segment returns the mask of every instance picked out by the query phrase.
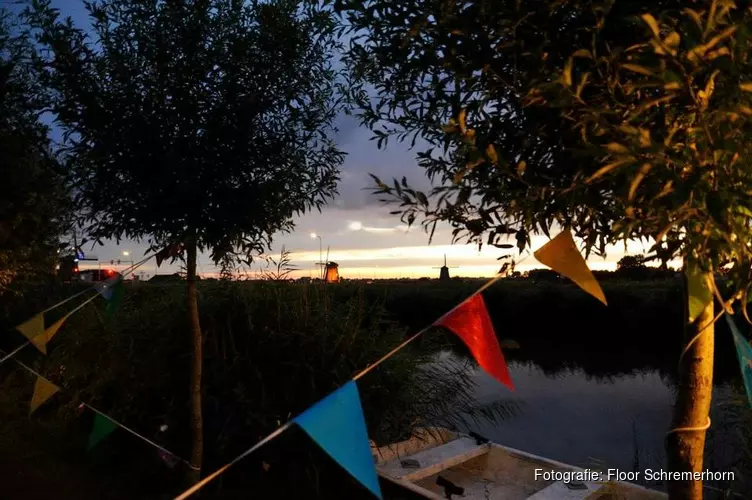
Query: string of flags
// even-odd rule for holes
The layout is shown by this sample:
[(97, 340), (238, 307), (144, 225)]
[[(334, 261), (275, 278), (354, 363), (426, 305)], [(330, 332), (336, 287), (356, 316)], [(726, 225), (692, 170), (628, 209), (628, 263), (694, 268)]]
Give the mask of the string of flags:
[[(513, 391), (514, 386), (488, 311), (482, 292), (503, 276), (496, 275), (458, 305), (428, 326), (358, 373), (349, 381), (283, 425), (225, 465), (177, 496), (175, 500), (186, 499), (238, 462), (294, 425), (299, 427), (338, 464), (377, 498), (382, 498), (369, 440), (357, 383), (359, 379), (433, 327), (443, 327), (457, 335), (467, 347), (479, 366), (493, 378)], [(570, 230), (566, 229), (532, 254), (540, 262), (571, 281), (606, 306), (607, 301), (603, 291), (578, 250)], [(107, 316), (111, 316), (122, 298), (124, 290), (122, 280), (118, 278), (95, 286), (96, 294), (46, 328), (44, 314), (82, 294), (81, 292), (31, 318), (16, 328), (45, 355), (46, 346), (70, 316), (99, 294), (107, 300)], [(118, 428), (122, 428), (160, 450), (163, 457), (182, 462), (191, 467), (190, 463), (90, 406), (81, 404), (96, 413), (87, 448), (91, 449)], [(690, 321), (695, 320), (713, 298), (712, 284), (704, 282), (703, 276), (696, 268), (686, 268)], [(726, 317), (733, 335), (748, 397), (752, 404), (752, 349), (727, 312)], [(22, 366), (37, 376), (30, 406), (30, 415), (59, 391), (59, 387), (16, 360)], [(177, 244), (165, 248), (131, 267), (137, 267), (155, 256), (159, 266), (165, 259), (176, 257), (183, 248)], [(0, 359), (0, 363), (13, 356), (20, 348)]]
[[(380, 488), (365, 424), (365, 419), (357, 385), (357, 380), (403, 348), (416, 338), (434, 327), (444, 327), (456, 334), (468, 348), (479, 366), (495, 379), (512, 390), (514, 386), (484, 300), (481, 293), (502, 277), (498, 275), (487, 282), (464, 301), (427, 327), (412, 336), (376, 362), (368, 366), (343, 385), (228, 463), (175, 497), (175, 500), (183, 500), (188, 498), (240, 460), (284, 432), (294, 424), (303, 429), (309, 437), (345, 470), (377, 498), (383, 499)], [(566, 230), (533, 254), (537, 259), (555, 271), (573, 280), (577, 285), (606, 305), (605, 296), (575, 244), (571, 232)]]
[[(164, 460), (169, 464), (178, 461), (192, 467), (189, 461), (168, 450), (140, 434), (87, 403), (80, 403), (79, 409), (88, 409), (94, 413), (93, 425), (87, 441), (87, 451), (90, 451), (117, 429), (121, 428), (162, 452), (163, 459), (168, 458), (173, 460)], [(13, 359), (17, 364), (35, 377), (35, 384), (29, 407), (29, 417), (45, 403), (62, 389), (48, 379), (19, 360)]]
[[(696, 265), (688, 265), (685, 272), (687, 287), (688, 313), (688, 322), (693, 323), (714, 299), (714, 286), (712, 274), (707, 281), (705, 276)], [(723, 314), (733, 338), (748, 401), (752, 407), (752, 347), (738, 328), (728, 309), (724, 310)], [(683, 351), (682, 356), (687, 352), (689, 348), (704, 331), (700, 331), (687, 345)], [(746, 303), (741, 305), (746, 308)]]
[[(77, 293), (36, 314), (26, 321), (18, 325), (16, 329), (27, 338), (26, 342), (7, 355), (0, 359), (1, 363), (12, 357), (30, 343), (36, 347), (42, 354), (47, 354), (47, 345), (58, 332), (63, 325), (71, 316), (100, 295), (107, 300), (106, 313), (109, 319), (121, 302), (125, 290), (121, 274)], [(96, 292), (76, 307), (50, 325), (46, 327), (45, 314), (92, 290)], [(124, 274), (130, 273), (144, 264), (156, 254), (152, 254), (124, 270)]]
[[(16, 363), (35, 377), (35, 384), (29, 407), (30, 416), (62, 389), (57, 385), (14, 357), (19, 352), (31, 342), (42, 354), (47, 354), (47, 345), (58, 332), (67, 319), (100, 295), (106, 300), (106, 314), (109, 319), (121, 303), (125, 288), (121, 275), (131, 273), (144, 264), (153, 257), (157, 257), (158, 265), (166, 258), (176, 257), (182, 249), (182, 245), (173, 245), (150, 255), (126, 269), (119, 275), (81, 291), (59, 302), (36, 314), (15, 328), (26, 337), (27, 341), (0, 358), (0, 363), (12, 358)], [(143, 441), (158, 449), (163, 460), (170, 466), (179, 461), (194, 469), (194, 466), (189, 462), (86, 403), (81, 403), (80, 409), (88, 408), (95, 414), (92, 430), (88, 440), (87, 449), (91, 450), (100, 442), (118, 428), (122, 428)], [(93, 290), (95, 293), (50, 325), (46, 327), (45, 314)]]

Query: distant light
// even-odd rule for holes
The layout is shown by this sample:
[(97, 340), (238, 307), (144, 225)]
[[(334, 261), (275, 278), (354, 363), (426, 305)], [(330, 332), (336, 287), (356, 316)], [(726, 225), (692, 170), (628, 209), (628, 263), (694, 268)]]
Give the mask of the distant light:
[(315, 233), (310, 233), (310, 237), (313, 239), (317, 238), (319, 236)]
[(349, 229), (355, 231), (359, 231), (363, 229), (363, 226), (361, 222), (357, 221), (354, 221), (349, 224)]
[(125, 256), (129, 256), (129, 251), (125, 250), (127, 251), (123, 251), (122, 254)]
[(79, 262), (79, 259), (78, 258), (74, 258), (74, 262)]

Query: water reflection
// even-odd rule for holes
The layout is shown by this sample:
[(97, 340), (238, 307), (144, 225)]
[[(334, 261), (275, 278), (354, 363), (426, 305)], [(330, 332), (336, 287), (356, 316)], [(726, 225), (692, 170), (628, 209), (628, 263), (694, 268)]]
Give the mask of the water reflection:
[[(482, 420), (461, 430), (474, 431), (498, 443), (553, 459), (587, 468), (615, 468), (625, 471), (665, 468), (664, 436), (670, 425), (675, 390), (669, 380), (657, 370), (644, 370), (630, 374), (597, 377), (573, 366), (548, 374), (533, 362), (510, 362), (510, 370), (517, 390), (511, 392), (476, 367), (470, 369), (475, 385), (474, 399), (481, 405), (502, 401), (516, 402), (521, 412), (505, 421)], [(718, 402), (728, 398), (735, 392), (727, 385), (719, 385), (714, 391), (713, 430), (709, 435), (707, 466), (713, 470), (728, 471), (739, 455), (738, 440), (733, 423), (728, 421)], [(440, 356), (444, 363), (459, 356), (444, 351)], [(650, 484), (655, 489), (663, 486)]]

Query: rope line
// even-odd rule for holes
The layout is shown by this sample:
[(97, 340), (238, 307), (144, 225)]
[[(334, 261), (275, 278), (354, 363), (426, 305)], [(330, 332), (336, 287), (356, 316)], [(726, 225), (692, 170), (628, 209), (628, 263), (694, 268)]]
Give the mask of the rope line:
[[(80, 404), (109, 420), (124, 430), (137, 437), (148, 444), (171, 456), (195, 470), (197, 470), (197, 468), (181, 457), (142, 435), (118, 421), (114, 419), (105, 413), (84, 402)], [(60, 387), (24, 363), (14, 358), (13, 360), (19, 365), (30, 373), (56, 387), (60, 388)]]
[[(466, 301), (481, 293), (504, 276), (497, 274), (461, 302), (439, 318), (397, 346), (388, 353), (353, 376), (351, 380), (357, 381), (365, 375), (398, 352), (428, 330), (435, 324), (441, 321), (461, 307)], [(204, 486), (223, 473), (232, 466), (262, 446), (280, 435), (292, 426), (293, 421), (289, 421), (284, 424), (272, 432), (260, 441), (217, 470), (177, 496), (174, 500), (184, 500), (196, 492)], [(533, 254), (529, 252), (518, 264), (522, 263)]]
[[(102, 290), (100, 290), (101, 283), (98, 283), (80, 292), (39, 313), (35, 316), (39, 315), (54, 309), (87, 292), (94, 290), (97, 292), (87, 299), (65, 315), (62, 319), (66, 319), (82, 308), (98, 296)], [(0, 359), (0, 364), (11, 358), (25, 347), (32, 343), (31, 340), (27, 340), (10, 353)], [(153, 254), (143, 259), (124, 271), (124, 273), (128, 273), (132, 272), (157, 254), (153, 252)]]

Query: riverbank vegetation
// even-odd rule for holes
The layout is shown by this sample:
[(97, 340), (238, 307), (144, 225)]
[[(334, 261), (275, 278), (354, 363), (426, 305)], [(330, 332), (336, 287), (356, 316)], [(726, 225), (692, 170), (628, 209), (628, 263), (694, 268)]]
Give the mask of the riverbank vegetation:
[[(187, 327), (183, 284), (129, 283), (121, 307), (109, 322), (102, 312), (103, 300), (98, 300), (72, 317), (50, 345), (50, 356), (43, 358), (30, 347), (20, 357), (64, 389), (28, 419), (33, 378), (10, 362), (2, 364), (0, 453), (7, 470), (18, 471), (12, 487), (39, 499), (53, 491), (65, 491), (68, 498), (92, 495), (98, 498), (166, 498), (182, 485), (181, 463), (170, 469), (154, 449), (120, 430), (87, 455), (84, 444), (93, 416), (77, 409), (83, 400), (179, 455), (189, 453), (189, 393), (185, 390), (192, 345), (183, 333)], [(479, 279), (331, 285), (263, 282), (199, 282), (200, 317), (205, 327), (206, 464), (215, 469), (395, 347), (408, 334), (426, 326), (478, 288)], [(501, 281), (484, 293), (499, 338), (518, 342), (519, 349), (504, 351), (508, 361), (535, 364), (551, 376), (574, 368), (598, 378), (658, 369), (670, 381), (675, 380), (676, 339), (681, 337), (681, 289), (678, 280), (605, 282), (604, 288), (611, 304), (607, 309), (572, 285), (511, 279)], [(427, 422), (450, 426), (475, 418), (496, 418), (501, 425), (519, 409), (509, 401), (490, 407), (477, 407), (472, 399), (473, 383), (458, 366), (441, 366), (428, 373), (418, 367), (444, 348), (464, 353), (452, 336), (436, 328), (362, 380), (361, 391), (370, 437), (380, 445), (399, 439), (417, 425)], [(233, 491), (320, 498), (359, 498), (359, 487), (300, 432), (293, 431), (249, 457), (216, 486), (218, 498), (233, 498)], [(57, 298), (71, 295), (78, 287), (37, 289), (2, 319), (7, 328), (34, 312), (27, 307), (43, 308)], [(740, 382), (732, 345), (720, 335), (716, 383)], [(3, 351), (22, 341), (19, 334), (3, 339)]]

